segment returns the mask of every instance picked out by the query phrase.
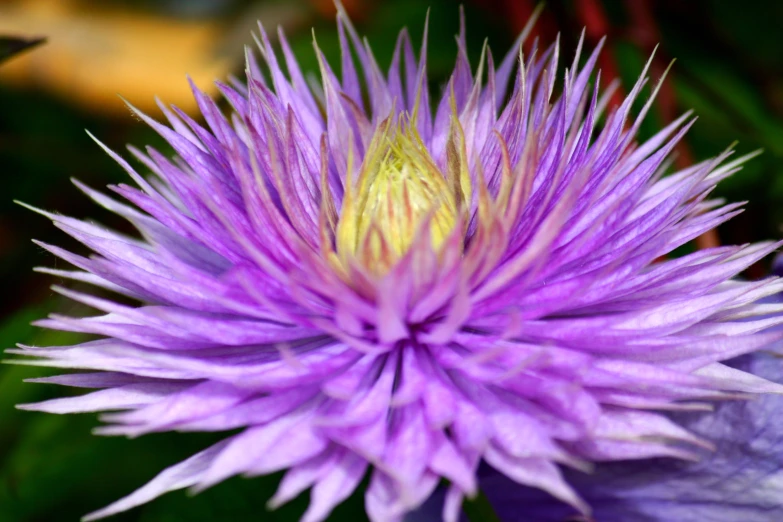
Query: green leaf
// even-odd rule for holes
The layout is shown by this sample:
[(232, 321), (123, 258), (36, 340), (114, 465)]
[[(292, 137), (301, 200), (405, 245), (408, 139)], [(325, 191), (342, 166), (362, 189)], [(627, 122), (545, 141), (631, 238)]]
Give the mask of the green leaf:
[(493, 508), (485, 494), (481, 491), (479, 491), (475, 498), (471, 499), (466, 498), (463, 503), (463, 511), (470, 522), (500, 522), (500, 519)]
[(19, 53), (43, 43), (46, 39), (42, 37), (25, 38), (21, 37), (0, 36), (0, 63)]

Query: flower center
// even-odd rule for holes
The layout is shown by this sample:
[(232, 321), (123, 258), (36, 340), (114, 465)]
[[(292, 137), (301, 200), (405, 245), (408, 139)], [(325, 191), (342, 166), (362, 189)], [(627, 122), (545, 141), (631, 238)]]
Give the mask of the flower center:
[(420, 234), (428, 231), (432, 248), (437, 250), (456, 225), (461, 195), (450, 186), (447, 179), (436, 165), (412, 125), (400, 121), (395, 128), (388, 121), (380, 126), (370, 145), (356, 180), (347, 184), (337, 229), (337, 254), (343, 261), (350, 255), (376, 275), (384, 275), (409, 249)]

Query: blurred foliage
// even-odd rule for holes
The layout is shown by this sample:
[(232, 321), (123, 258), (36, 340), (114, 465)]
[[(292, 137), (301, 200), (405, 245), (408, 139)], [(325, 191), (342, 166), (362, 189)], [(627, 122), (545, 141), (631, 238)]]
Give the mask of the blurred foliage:
[[(718, 195), (732, 201), (750, 200), (746, 213), (718, 230), (723, 243), (740, 243), (779, 237), (783, 214), (783, 36), (783, 4), (716, 0), (605, 1), (549, 0), (537, 32), (542, 41), (551, 42), (560, 30), (564, 62), (568, 62), (581, 28), (586, 25), (589, 42), (598, 29), (610, 33), (609, 61), (601, 67), (615, 67), (626, 88), (636, 79), (654, 43), (661, 41), (656, 64), (665, 66), (672, 57), (678, 57), (670, 76), (672, 95), (660, 102), (679, 113), (692, 108), (699, 117), (681, 152), (699, 160), (717, 154), (737, 139), (740, 154), (764, 147), (766, 152), (720, 186)], [(33, 265), (64, 265), (28, 240), (34, 238), (83, 251), (44, 219), (12, 203), (13, 199), (127, 230), (122, 220), (98, 210), (68, 182), (74, 176), (94, 187), (126, 181), (124, 174), (84, 133), (85, 127), (117, 151), (128, 143), (166, 148), (160, 139), (113, 101), (115, 92), (151, 108), (150, 85), (167, 83), (173, 71), (185, 86), (185, 71), (148, 59), (150, 69), (119, 73), (120, 88), (97, 73), (90, 88), (106, 90), (107, 96), (93, 97), (55, 83), (72, 81), (67, 68), (44, 74), (44, 49), (62, 57), (66, 44), (62, 38), (50, 37), (47, 46), (24, 54), (0, 67), (0, 168), (4, 179), (0, 209), (0, 273), (5, 299), (0, 302), (0, 346), (11, 347), (18, 342), (34, 345), (70, 344), (79, 340), (77, 335), (39, 330), (28, 323), (53, 311), (75, 315), (90, 314), (88, 310), (60, 298), (49, 289), (50, 283), (71, 284), (31, 272)], [(71, 521), (132, 491), (158, 472), (209, 445), (221, 435), (189, 434), (158, 434), (130, 440), (92, 436), (89, 431), (98, 423), (95, 415), (59, 416), (18, 411), (12, 405), (64, 395), (69, 390), (47, 385), (23, 384), (23, 379), (51, 374), (51, 370), (19, 365), (0, 367), (0, 522)], [(255, 18), (284, 22), (291, 44), (305, 70), (317, 71), (310, 27), (314, 27), (319, 46), (331, 61), (339, 57), (329, 0), (288, 2), (252, 1), (118, 0), (100, 2), (70, 1), (57, 4), (74, 10), (48, 16), (49, 25), (101, 7), (98, 16), (126, 16), (142, 23), (209, 25), (221, 36), (201, 51), (223, 56), (232, 49), (231, 63), (240, 64), (242, 46)], [(367, 34), (380, 63), (388, 65), (398, 29), (407, 25), (417, 44), (422, 32), (426, 5), (431, 6), (429, 60), (433, 89), (439, 90), (454, 63), (457, 2), (450, 0), (344, 0), (362, 33)], [(264, 507), (280, 475), (264, 478), (231, 480), (191, 499), (179, 491), (112, 520), (133, 521), (296, 520), (306, 504), (306, 495), (277, 512), (267, 514)], [(470, 55), (475, 65), (485, 36), (499, 59), (534, 5), (524, 0), (466, 1)], [(363, 521), (362, 500), (355, 496), (332, 515), (332, 520)], [(652, 113), (641, 131), (647, 136), (669, 118), (665, 107)], [(176, 56), (178, 41), (162, 35), (156, 53)], [(47, 4), (44, 0), (3, 2), (21, 12)], [(22, 72), (3, 77), (3, 69), (12, 65)], [(51, 35), (27, 28), (25, 34)], [(137, 42), (130, 40), (122, 48), (131, 50)], [(764, 274), (763, 264), (751, 276)], [(87, 57), (73, 56), (74, 64)], [(640, 14), (639, 3), (649, 8)]]
[(31, 38), (0, 36), (0, 63), (1, 63), (18, 54), (40, 44), (45, 40), (42, 38)]

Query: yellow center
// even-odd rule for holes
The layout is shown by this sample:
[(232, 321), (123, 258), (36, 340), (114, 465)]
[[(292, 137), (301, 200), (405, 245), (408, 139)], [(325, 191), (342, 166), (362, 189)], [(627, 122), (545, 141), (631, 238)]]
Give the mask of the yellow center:
[(394, 127), (389, 120), (380, 125), (370, 144), (356, 180), (348, 181), (336, 231), (337, 255), (342, 262), (354, 257), (373, 274), (382, 276), (407, 252), (418, 235), (423, 224), (429, 220), (429, 233), (433, 250), (437, 249), (456, 225), (460, 206), (465, 198), (464, 188), (469, 186), (466, 168), (456, 183), (436, 166), (412, 124), (401, 120)]

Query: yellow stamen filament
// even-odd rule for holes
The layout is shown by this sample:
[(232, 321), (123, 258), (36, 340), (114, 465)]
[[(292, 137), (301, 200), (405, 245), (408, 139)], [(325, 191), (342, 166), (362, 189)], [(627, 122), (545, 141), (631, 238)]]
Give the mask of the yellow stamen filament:
[(347, 183), (336, 234), (337, 257), (344, 263), (350, 258), (356, 259), (374, 275), (383, 275), (408, 251), (424, 223), (429, 219), (429, 232), (433, 249), (437, 249), (455, 227), (463, 195), (461, 190), (455, 190), (461, 183), (450, 183), (430, 156), (412, 124), (401, 119), (395, 126), (388, 120), (381, 124), (371, 142), (356, 180)]

